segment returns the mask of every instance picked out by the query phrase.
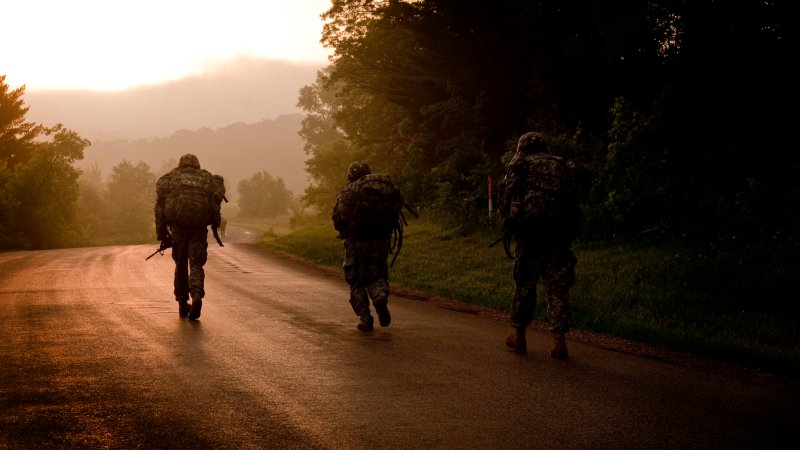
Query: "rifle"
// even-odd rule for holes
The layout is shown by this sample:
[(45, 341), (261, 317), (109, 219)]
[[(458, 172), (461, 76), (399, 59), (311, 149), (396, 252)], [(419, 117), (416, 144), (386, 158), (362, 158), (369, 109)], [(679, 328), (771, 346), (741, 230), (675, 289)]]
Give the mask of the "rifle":
[(504, 228), (503, 230), (503, 234), (493, 242), (489, 244), (489, 248), (490, 248), (502, 241), (503, 243), (503, 248), (506, 254), (509, 259), (514, 259), (514, 258), (510, 250), (511, 238), (512, 240), (512, 235), (508, 229)]
[(146, 261), (155, 256), (155, 254), (159, 253), (163, 256), (164, 251), (172, 246), (171, 239), (169, 236), (161, 241), (159, 248), (154, 252), (145, 258)]
[[(225, 247), (224, 246), (218, 233), (218, 227), (214, 225), (212, 225), (212, 233), (215, 239), (216, 240), (220, 247)], [(223, 193), (222, 198), (228, 204), (228, 200), (224, 194)]]
[(397, 227), (393, 231), (391, 250), (394, 254), (389, 267), (393, 267), (403, 243), (403, 227), (409, 225), (402, 210), (404, 208), (415, 217), (419, 217), (418, 213), (407, 203), (405, 199), (402, 199), (402, 206), (399, 215)]
[(494, 241), (489, 244), (488, 247), (490, 248), (494, 246), (504, 239), (505, 239), (506, 235), (506, 233), (504, 233)]
[(218, 229), (216, 226), (212, 226), (212, 233), (215, 239), (216, 240), (220, 247), (224, 247), (224, 246), (218, 233)]

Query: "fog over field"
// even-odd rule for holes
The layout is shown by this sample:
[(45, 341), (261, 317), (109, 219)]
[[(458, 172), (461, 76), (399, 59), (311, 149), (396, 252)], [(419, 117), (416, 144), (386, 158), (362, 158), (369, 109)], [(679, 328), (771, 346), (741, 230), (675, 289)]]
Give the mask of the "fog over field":
[(267, 171), (273, 176), (283, 178), (288, 188), (299, 195), (306, 184), (304, 169), (305, 154), (302, 150), (303, 143), (297, 134), (303, 113), (296, 106), (299, 89), (315, 80), (320, 64), (248, 59), (239, 59), (202, 74), (170, 82), (118, 91), (97, 92), (79, 90), (57, 91), (41, 91), (27, 90), (24, 99), (29, 108), (27, 119), (50, 126), (60, 122), (92, 142), (79, 166), (86, 168), (96, 163), (106, 177), (112, 167), (125, 159), (133, 163), (145, 162), (157, 173), (161, 171), (163, 164), (187, 152), (195, 152), (204, 167), (225, 177), (229, 192), (235, 192), (235, 183), (260, 171)]

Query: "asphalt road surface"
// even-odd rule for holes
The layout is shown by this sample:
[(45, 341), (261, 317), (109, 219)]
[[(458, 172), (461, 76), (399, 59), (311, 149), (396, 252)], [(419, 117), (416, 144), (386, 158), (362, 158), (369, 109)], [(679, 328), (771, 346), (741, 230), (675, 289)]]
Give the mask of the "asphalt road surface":
[(548, 357), (550, 339), (544, 332), (534, 331), (525, 357), (506, 350), (502, 341), (512, 328), (504, 321), (447, 309), (425, 301), (394, 296), (390, 301), (393, 323), (366, 336), (355, 329), (357, 321), (348, 303), (348, 289), (341, 279), (277, 257), (252, 244), (259, 237), (230, 225), (225, 248), (210, 244), (206, 276), (206, 297), (200, 321), (180, 320), (172, 293), (172, 263), (169, 253), (144, 261), (156, 244), (0, 253), (0, 449), (77, 448), (203, 448), (228, 449), (295, 448), (366, 449), (676, 448), (796, 448), (800, 416), (800, 394), (795, 383), (760, 383), (569, 341), (571, 360), (561, 362)]

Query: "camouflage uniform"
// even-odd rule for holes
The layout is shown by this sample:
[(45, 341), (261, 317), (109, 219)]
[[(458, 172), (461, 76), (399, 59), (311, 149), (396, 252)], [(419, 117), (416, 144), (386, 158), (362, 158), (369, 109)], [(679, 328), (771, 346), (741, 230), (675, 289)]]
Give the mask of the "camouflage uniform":
[(389, 244), (388, 239), (374, 238), (350, 238), (345, 240), (345, 253), (343, 267), (345, 280), (350, 286), (350, 297), (349, 301), (355, 313), (363, 322), (372, 323), (369, 300), (372, 299), (374, 306), (388, 304), (389, 291), (387, 258), (389, 251)]
[(204, 271), (203, 267), (207, 261), (207, 238), (208, 234), (207, 226), (183, 227), (168, 223), (165, 213), (165, 207), (170, 189), (170, 181), (189, 171), (201, 171), (209, 177), (213, 177), (210, 173), (200, 168), (199, 160), (193, 154), (188, 154), (181, 157), (178, 167), (158, 179), (156, 186), (157, 195), (155, 209), (155, 216), (157, 240), (171, 239), (172, 247), (172, 258), (175, 262), (174, 281), (174, 294), (176, 301), (183, 305), (191, 298), (194, 305), (197, 301), (199, 311), (200, 300), (205, 296), (204, 283)]
[(574, 285), (576, 258), (568, 246), (556, 246), (550, 247), (543, 245), (533, 236), (515, 236), (515, 243), (513, 277), (515, 283), (512, 301), (510, 318), (513, 328), (526, 327), (531, 324), (537, 296), (536, 287), (541, 278), (545, 291), (551, 333), (567, 333), (570, 328), (569, 289)]
[[(576, 258), (571, 250), (571, 244), (577, 234), (580, 218), (577, 196), (571, 193), (575, 190), (570, 187), (559, 205), (559, 212), (554, 219), (546, 221), (539, 226), (515, 226), (507, 220), (506, 225), (510, 227), (515, 242), (513, 276), (515, 283), (510, 313), (511, 325), (518, 330), (516, 341), (506, 344), (522, 352), (526, 349), (524, 329), (531, 324), (537, 297), (537, 284), (541, 278), (545, 292), (551, 333), (556, 337), (556, 346), (551, 353), (554, 357), (566, 358), (564, 335), (570, 330), (570, 307), (569, 292), (575, 281)], [(535, 157), (553, 157), (544, 153), (546, 149), (539, 133), (527, 133), (520, 138), (517, 153), (508, 164), (504, 182), (506, 190), (499, 203), (499, 211), (505, 217), (514, 216), (512, 209), (525, 207), (518, 204), (512, 204), (509, 198), (516, 187), (523, 184), (534, 162)], [(575, 164), (566, 161), (570, 176), (565, 181), (571, 187)]]
[(195, 229), (175, 227), (171, 227), (172, 243), (172, 258), (176, 264), (174, 276), (174, 292), (176, 301), (189, 300), (191, 294), (192, 299), (201, 299), (205, 296), (204, 285), (204, 265), (207, 261), (207, 228)]
[(333, 225), (340, 233), (339, 237), (345, 240), (343, 270), (346, 282), (350, 285), (350, 303), (354, 312), (360, 319), (359, 329), (363, 331), (371, 331), (373, 326), (373, 318), (370, 312), (370, 298), (378, 314), (382, 326), (387, 326), (390, 321), (387, 307), (389, 296), (388, 269), (387, 259), (390, 251), (391, 230), (378, 230), (362, 231), (355, 235), (349, 231), (349, 225), (342, 217), (341, 210), (342, 199), (352, 187), (355, 181), (371, 172), (367, 164), (362, 162), (353, 162), (348, 171), (349, 183), (342, 187), (332, 212)]

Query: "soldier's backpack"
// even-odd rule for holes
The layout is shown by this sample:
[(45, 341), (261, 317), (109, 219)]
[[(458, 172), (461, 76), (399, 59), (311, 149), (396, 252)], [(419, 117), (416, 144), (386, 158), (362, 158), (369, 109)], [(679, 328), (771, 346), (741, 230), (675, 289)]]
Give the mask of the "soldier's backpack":
[(340, 192), (333, 214), (334, 226), (342, 238), (359, 237), (371, 237), (380, 238), (391, 236), (391, 249), (394, 253), (393, 264), (402, 246), (403, 227), (408, 225), (402, 211), (404, 206), (416, 217), (416, 213), (407, 206), (398, 187), (391, 180), (387, 175), (379, 174), (368, 174), (349, 184)]
[(382, 237), (391, 232), (397, 225), (403, 205), (403, 199), (398, 189), (387, 175), (377, 174), (368, 174), (351, 183), (340, 193), (334, 224), (343, 235), (358, 237)]
[(166, 224), (187, 227), (199, 227), (209, 225), (219, 228), (221, 203), (225, 196), (224, 179), (218, 175), (213, 175), (207, 171), (200, 169), (177, 170), (173, 176), (169, 177), (164, 211)]
[(566, 202), (570, 191), (570, 170), (568, 162), (561, 157), (540, 153), (525, 155), (518, 155), (510, 164), (506, 175), (501, 212), (504, 216), (505, 222), (513, 234), (531, 230), (559, 227), (564, 221), (568, 206)]

